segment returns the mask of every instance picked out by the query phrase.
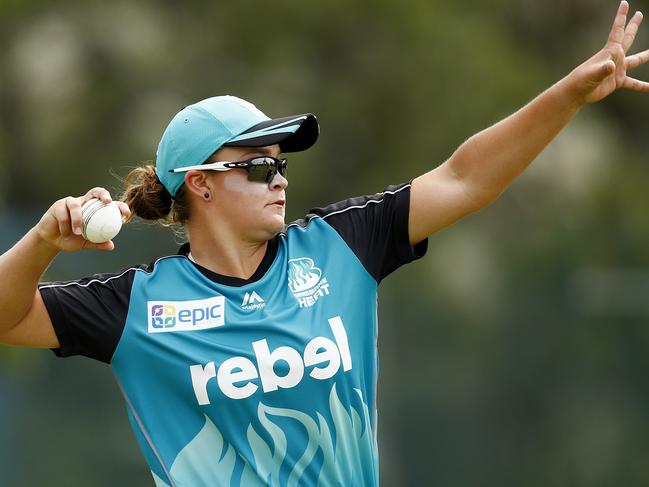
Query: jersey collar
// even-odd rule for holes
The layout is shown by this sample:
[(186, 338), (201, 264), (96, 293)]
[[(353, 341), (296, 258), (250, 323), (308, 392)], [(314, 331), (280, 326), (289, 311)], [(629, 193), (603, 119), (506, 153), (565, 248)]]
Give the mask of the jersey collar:
[(268, 245), (264, 256), (257, 269), (249, 279), (245, 279), (219, 274), (208, 269), (196, 263), (188, 257), (190, 250), (190, 245), (188, 241), (179, 248), (178, 255), (183, 255), (205, 276), (216, 283), (234, 287), (241, 287), (259, 280), (264, 276), (272, 264), (276, 256), (279, 242), (279, 236), (277, 236), (268, 241)]

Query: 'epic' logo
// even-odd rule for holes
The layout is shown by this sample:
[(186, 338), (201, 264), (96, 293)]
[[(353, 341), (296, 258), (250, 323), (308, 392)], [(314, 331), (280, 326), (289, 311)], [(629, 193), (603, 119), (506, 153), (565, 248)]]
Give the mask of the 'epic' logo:
[(148, 333), (179, 331), (190, 331), (207, 329), (224, 325), (224, 296), (218, 296), (207, 299), (187, 301), (148, 301)]

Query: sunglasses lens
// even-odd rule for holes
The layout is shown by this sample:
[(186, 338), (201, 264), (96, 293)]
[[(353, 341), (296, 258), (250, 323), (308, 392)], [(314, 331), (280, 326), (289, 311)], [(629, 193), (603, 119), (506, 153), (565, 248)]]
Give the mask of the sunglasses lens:
[(287, 163), (285, 159), (277, 160), (270, 157), (261, 157), (250, 160), (251, 165), (245, 167), (248, 173), (248, 180), (255, 182), (263, 182), (270, 183), (278, 171), (285, 179), (287, 175)]
[(247, 168), (248, 172), (248, 180), (255, 182), (269, 182), (273, 177), (275, 172), (275, 168), (270, 166), (262, 165), (255, 165)]

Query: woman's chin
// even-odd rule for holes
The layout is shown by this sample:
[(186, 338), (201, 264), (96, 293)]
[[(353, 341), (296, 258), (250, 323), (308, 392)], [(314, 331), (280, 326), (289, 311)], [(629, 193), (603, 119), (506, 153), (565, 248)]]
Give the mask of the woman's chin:
[(275, 214), (268, 218), (265, 222), (264, 227), (272, 237), (283, 231), (285, 224), (285, 219), (283, 214)]

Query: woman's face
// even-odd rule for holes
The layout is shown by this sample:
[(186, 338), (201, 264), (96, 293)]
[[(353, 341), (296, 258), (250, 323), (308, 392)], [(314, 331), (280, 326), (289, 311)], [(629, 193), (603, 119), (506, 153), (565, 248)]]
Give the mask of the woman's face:
[[(277, 173), (269, 183), (249, 181), (248, 174), (245, 169), (233, 169), (228, 171), (218, 172), (210, 172), (209, 176), (214, 188), (212, 199), (218, 210), (219, 218), (224, 218), (236, 232), (254, 240), (268, 240), (282, 230), (284, 225), (286, 197), (285, 190), (289, 182), (284, 177)], [(210, 160), (211, 162), (222, 161), (236, 162), (246, 160), (256, 156), (271, 156), (279, 159), (280, 153), (279, 145), (252, 148), (225, 147), (219, 150)]]

